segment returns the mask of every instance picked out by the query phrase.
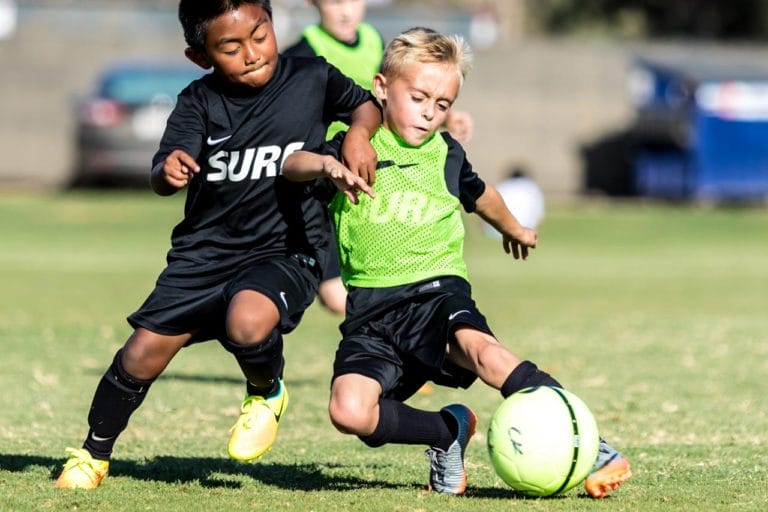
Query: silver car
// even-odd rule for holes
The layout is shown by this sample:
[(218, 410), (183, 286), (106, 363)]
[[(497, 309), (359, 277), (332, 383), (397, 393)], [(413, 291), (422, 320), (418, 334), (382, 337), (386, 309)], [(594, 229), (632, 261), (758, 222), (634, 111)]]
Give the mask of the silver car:
[(77, 103), (76, 109), (75, 159), (72, 180), (72, 185), (115, 184), (147, 184), (152, 157), (156, 151), (168, 117), (175, 104), (178, 93), (193, 80), (203, 75), (204, 71), (190, 64), (175, 62), (125, 62), (112, 65), (102, 71), (91, 94)]

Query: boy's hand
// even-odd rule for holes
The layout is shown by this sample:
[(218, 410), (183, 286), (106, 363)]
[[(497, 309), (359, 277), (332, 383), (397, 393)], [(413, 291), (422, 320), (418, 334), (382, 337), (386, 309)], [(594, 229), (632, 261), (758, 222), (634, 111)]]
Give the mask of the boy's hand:
[(192, 157), (182, 150), (176, 149), (165, 158), (162, 168), (163, 177), (165, 182), (172, 187), (176, 189), (180, 189), (187, 185), (194, 174), (199, 173), (200, 167)]
[(372, 185), (375, 181), (375, 173), (377, 162), (377, 156), (375, 151), (371, 145), (368, 137), (363, 130), (357, 130), (350, 128), (345, 137), (341, 148), (342, 160), (346, 164), (346, 168), (355, 175), (360, 177), (368, 184)]
[(346, 195), (353, 204), (359, 204), (358, 194), (362, 191), (374, 199), (375, 194), (369, 185), (360, 177), (353, 173), (336, 159), (331, 157), (327, 157), (323, 159), (323, 173), (332, 180), (335, 186)]
[(528, 250), (536, 247), (538, 236), (535, 230), (528, 228), (522, 227), (520, 231), (515, 236), (503, 235), (503, 241), (504, 249), (507, 254), (511, 252), (514, 258), (519, 259), (527, 260), (529, 251)]

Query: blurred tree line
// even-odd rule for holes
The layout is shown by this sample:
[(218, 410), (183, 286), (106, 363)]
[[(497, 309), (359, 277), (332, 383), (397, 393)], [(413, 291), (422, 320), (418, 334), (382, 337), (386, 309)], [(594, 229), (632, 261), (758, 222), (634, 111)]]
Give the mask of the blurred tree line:
[[(384, 0), (374, 1), (370, 4), (386, 4), (400, 7), (415, 6), (432, 6), (436, 8), (460, 8), (472, 12), (492, 12), (498, 21), (503, 39), (516, 40), (531, 34), (558, 35), (588, 34), (640, 38), (665, 37), (682, 38), (761, 40), (768, 39), (768, 0)], [(140, 5), (151, 8), (176, 8), (179, 0), (17, 0), (19, 6), (30, 5)], [(273, 5), (291, 8), (308, 5), (307, 0), (272, 0)]]
[(593, 30), (637, 37), (685, 37), (719, 39), (765, 39), (768, 35), (768, 2), (761, 0), (539, 0), (528, 2), (532, 14), (545, 32), (564, 33)]
[(403, 0), (394, 0), (397, 5), (430, 4), (436, 7), (447, 6), (459, 7), (475, 11), (492, 9), (498, 17), (505, 39), (519, 39), (527, 34), (539, 34), (562, 35), (585, 34), (640, 38), (664, 37), (669, 38), (728, 39), (752, 40), (757, 39), (768, 39), (768, 1), (764, 0), (422, 0), (418, 2)]

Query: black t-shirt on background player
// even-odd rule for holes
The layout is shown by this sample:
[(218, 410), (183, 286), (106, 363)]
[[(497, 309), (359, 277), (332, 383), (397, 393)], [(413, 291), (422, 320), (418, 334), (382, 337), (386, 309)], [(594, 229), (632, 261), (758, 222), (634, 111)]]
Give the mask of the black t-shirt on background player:
[(312, 183), (293, 183), (281, 177), (281, 165), (288, 154), (304, 147), (315, 147), (324, 141), (329, 122), (336, 120), (348, 122), (351, 111), (373, 97), (321, 58), (296, 58), (280, 56), (272, 79), (262, 88), (238, 95), (221, 79), (211, 74), (193, 82), (181, 92), (153, 161), (153, 168), (175, 149), (182, 149), (196, 160), (202, 170), (189, 181), (183, 219), (172, 231), (172, 246), (167, 257), (168, 265), (158, 279), (158, 283), (180, 287), (205, 287), (227, 278), (250, 262), (299, 252), (315, 257), (323, 264), (330, 238), (325, 208), (311, 196)]

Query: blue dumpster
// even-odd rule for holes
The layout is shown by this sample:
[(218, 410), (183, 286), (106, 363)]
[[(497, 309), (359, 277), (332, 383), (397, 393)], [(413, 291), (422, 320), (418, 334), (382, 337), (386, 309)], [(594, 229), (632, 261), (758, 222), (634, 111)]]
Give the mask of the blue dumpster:
[(632, 156), (635, 187), (638, 195), (667, 198), (724, 201), (751, 201), (768, 199), (768, 69), (713, 60), (690, 59), (668, 60), (637, 58), (630, 76), (630, 89), (637, 117), (633, 129), (636, 145)]

